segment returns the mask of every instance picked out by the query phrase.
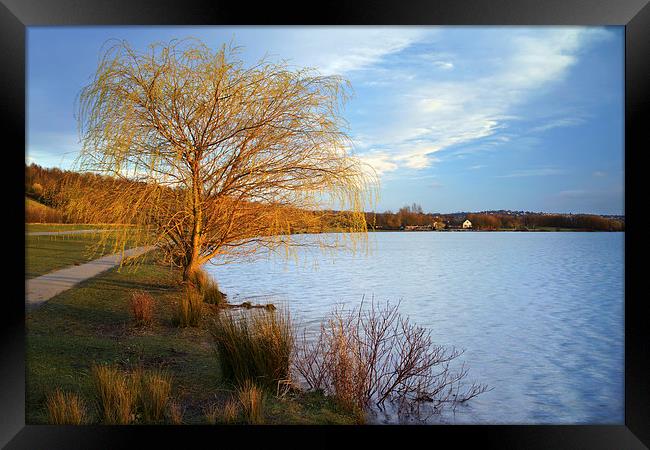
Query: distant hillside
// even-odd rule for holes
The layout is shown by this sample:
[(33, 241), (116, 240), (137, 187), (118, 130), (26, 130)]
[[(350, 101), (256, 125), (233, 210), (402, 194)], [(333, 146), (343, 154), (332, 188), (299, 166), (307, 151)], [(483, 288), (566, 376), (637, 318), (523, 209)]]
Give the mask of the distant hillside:
[(33, 199), (26, 196), (25, 199), (25, 223), (63, 223), (63, 216), (60, 211), (45, 205)]

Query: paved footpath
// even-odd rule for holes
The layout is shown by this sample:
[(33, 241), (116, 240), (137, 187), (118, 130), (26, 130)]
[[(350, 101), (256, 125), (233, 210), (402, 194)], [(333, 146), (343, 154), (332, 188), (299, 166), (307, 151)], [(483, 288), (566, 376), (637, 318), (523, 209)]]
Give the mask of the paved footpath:
[(91, 233), (109, 231), (113, 231), (110, 229), (88, 229), (84, 230), (67, 230), (61, 231), (39, 232), (27, 232), (26, 235), (31, 236), (44, 236), (55, 235), (76, 234)]
[(139, 247), (127, 250), (123, 254), (119, 253), (102, 257), (87, 263), (62, 269), (34, 278), (26, 280), (26, 296), (25, 303), (27, 311), (37, 308), (54, 296), (73, 287), (80, 282), (93, 277), (105, 271), (118, 265), (124, 257), (137, 256), (153, 249), (151, 245), (144, 247)]

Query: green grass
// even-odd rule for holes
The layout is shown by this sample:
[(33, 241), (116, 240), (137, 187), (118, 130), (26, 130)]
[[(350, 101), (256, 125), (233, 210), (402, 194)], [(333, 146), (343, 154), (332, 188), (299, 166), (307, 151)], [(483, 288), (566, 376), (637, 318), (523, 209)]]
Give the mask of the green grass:
[[(218, 361), (213, 351), (207, 324), (217, 313), (217, 309), (209, 306), (199, 328), (177, 328), (172, 325), (171, 319), (175, 301), (183, 288), (177, 283), (179, 273), (155, 262), (156, 253), (150, 253), (136, 271), (130, 268), (113, 269), (51, 299), (40, 308), (28, 314), (26, 320), (26, 423), (31, 424), (47, 424), (46, 395), (58, 388), (77, 393), (88, 401), (90, 422), (97, 422), (98, 410), (91, 401), (94, 392), (90, 371), (93, 363), (109, 363), (127, 369), (141, 364), (144, 369), (165, 368), (173, 378), (172, 398), (185, 411), (183, 421), (188, 424), (206, 424), (204, 409), (215, 402), (222, 404), (236, 392), (234, 386), (220, 379)], [(331, 401), (316, 394), (289, 394), (280, 400), (270, 395), (265, 408), (265, 423), (288, 424), (298, 423), (305, 424), (352, 424), (355, 418), (339, 411)], [(128, 306), (131, 290), (145, 290), (153, 296), (156, 302), (153, 325), (147, 328), (135, 327)]]
[(119, 226), (114, 224), (57, 224), (35, 223), (28, 223), (25, 228), (27, 233), (32, 232), (46, 232), (69, 231), (79, 230), (102, 229), (109, 229)]
[(33, 278), (64, 267), (81, 264), (108, 254), (115, 253), (114, 239), (109, 238), (104, 246), (96, 248), (92, 246), (100, 241), (101, 236), (111, 232), (96, 232), (96, 233), (65, 235), (25, 236), (25, 268), (26, 278)]

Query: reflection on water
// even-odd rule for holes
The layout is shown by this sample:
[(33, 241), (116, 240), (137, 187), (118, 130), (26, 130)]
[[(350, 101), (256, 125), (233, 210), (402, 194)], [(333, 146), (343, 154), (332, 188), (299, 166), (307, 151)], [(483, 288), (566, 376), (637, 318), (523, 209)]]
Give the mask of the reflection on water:
[[(300, 325), (313, 329), (332, 309), (335, 303), (358, 304), (363, 297), (401, 302), (400, 310), (418, 324), (429, 328), (436, 343), (455, 346), (466, 350), (462, 358), (470, 368), (469, 379), (489, 384), (494, 389), (457, 408), (454, 414), (434, 419), (450, 423), (517, 423), (554, 424), (579, 423), (624, 423), (624, 283), (624, 233), (483, 233), (388, 232), (368, 234), (369, 253), (340, 251), (330, 256), (298, 249), (299, 262), (270, 259), (207, 268), (233, 302), (248, 300), (258, 303), (270, 302), (288, 306)], [(394, 415), (387, 414), (376, 421), (394, 421)]]

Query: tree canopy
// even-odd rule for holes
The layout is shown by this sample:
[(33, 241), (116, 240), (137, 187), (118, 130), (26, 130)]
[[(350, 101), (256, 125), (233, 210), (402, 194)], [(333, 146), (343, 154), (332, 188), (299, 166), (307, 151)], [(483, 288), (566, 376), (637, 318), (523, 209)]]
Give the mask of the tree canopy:
[(376, 181), (350, 152), (351, 144), (341, 110), (350, 93), (350, 85), (339, 76), (324, 76), (312, 69), (294, 68), (285, 62), (273, 63), (263, 60), (248, 68), (239, 56), (239, 49), (225, 45), (215, 51), (198, 41), (192, 39), (152, 45), (140, 53), (122, 40), (106, 45), (93, 80), (79, 94), (78, 118), (82, 147), (76, 170), (108, 175), (116, 180), (111, 186), (87, 186), (82, 190), (69, 185), (66, 209), (99, 215), (109, 212), (121, 223), (138, 225), (140, 243), (155, 244), (166, 251), (171, 261), (184, 269), (186, 276), (208, 260), (226, 261), (230, 257), (253, 253), (261, 247), (273, 249), (292, 244), (290, 235), (297, 223), (309, 227), (330, 216), (334, 205), (343, 212), (328, 222), (340, 231), (365, 232), (364, 206), (371, 200)]

